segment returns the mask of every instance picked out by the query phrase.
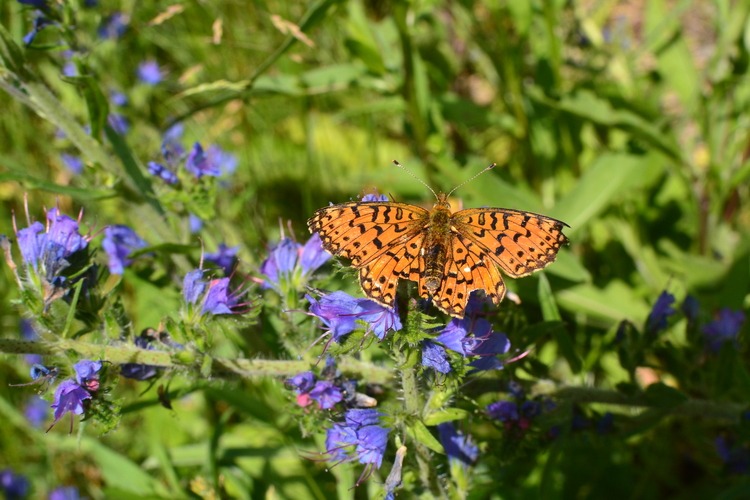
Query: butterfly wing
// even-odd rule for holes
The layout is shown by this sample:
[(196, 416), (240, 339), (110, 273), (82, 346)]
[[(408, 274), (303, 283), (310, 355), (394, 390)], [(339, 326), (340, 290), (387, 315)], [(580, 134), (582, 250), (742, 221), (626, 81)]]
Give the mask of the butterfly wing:
[(443, 280), (439, 289), (435, 295), (434, 304), (442, 311), (452, 316), (460, 318), (464, 316), (467, 303), (471, 291), (479, 289), (485, 290), (486, 295), (497, 305), (503, 298), (507, 289), (495, 263), (484, 257), (486, 253), (469, 239), (460, 233), (453, 233), (449, 257), (446, 263)]
[(485, 254), (502, 268), (505, 273), (514, 278), (523, 277), (543, 268), (554, 261), (561, 246), (568, 243), (568, 239), (562, 232), (565, 222), (534, 213), (498, 208), (465, 209), (452, 215), (451, 222), (455, 231), (463, 237), (464, 241), (468, 241), (477, 246), (481, 256)]
[(334, 255), (339, 255), (352, 260), (352, 266), (360, 270), (360, 284), (367, 297), (387, 307), (394, 307), (396, 289), (399, 278), (418, 279), (419, 273), (420, 251), (429, 214), (427, 210), (411, 205), (392, 202), (350, 202), (319, 209), (308, 222), (309, 231), (319, 233), (324, 248)]

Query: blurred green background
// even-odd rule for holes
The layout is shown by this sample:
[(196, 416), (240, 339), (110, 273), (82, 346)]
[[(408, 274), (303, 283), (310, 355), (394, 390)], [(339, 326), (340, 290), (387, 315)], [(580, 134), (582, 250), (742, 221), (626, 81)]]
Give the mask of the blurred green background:
[[(132, 125), (124, 137), (139, 167), (159, 158), (162, 133), (178, 119), (186, 125), (185, 142), (216, 143), (239, 157), (239, 168), (216, 200), (216, 218), (206, 221), (201, 236), (211, 251), (221, 242), (241, 246), (239, 257), (252, 275), (283, 231), (307, 240), (306, 220), (318, 207), (349, 200), (374, 187), (400, 201), (432, 204), (430, 191), (389, 162), (395, 158), (436, 190), (448, 191), (495, 161), (499, 167), (457, 190), (452, 201), (465, 207), (495, 206), (539, 212), (567, 222), (571, 244), (545, 272), (582, 366), (561, 360), (555, 340), (542, 343), (534, 354), (557, 382), (612, 387), (625, 379), (614, 352), (606, 347), (621, 319), (641, 326), (658, 294), (666, 288), (681, 300), (688, 292), (698, 297), (708, 318), (720, 307), (750, 308), (750, 66), (750, 1), (497, 0), (440, 2), (369, 0), (296, 2), (192, 1), (180, 3), (124, 1), (77, 8), (75, 32), (84, 59), (103, 91), (125, 92), (130, 103), (117, 109)], [(65, 428), (41, 435), (18, 412), (28, 391), (4, 389), (0, 412), (10, 425), (0, 426), (0, 463), (34, 475), (37, 495), (59, 483), (78, 484), (92, 498), (185, 498), (221, 477), (228, 496), (239, 498), (378, 498), (382, 491), (376, 480), (349, 492), (357, 473), (340, 466), (331, 472), (298, 456), (296, 449), (315, 449), (286, 409), (291, 403), (277, 381), (208, 382), (175, 377), (171, 386), (192, 392), (170, 412), (158, 405), (155, 392), (121, 380), (127, 413), (119, 430), (103, 438), (64, 438)], [(725, 475), (705, 427), (683, 428), (680, 422), (636, 429), (616, 441), (579, 440), (516, 460), (508, 456), (479, 463), (471, 498), (676, 498), (738, 498), (747, 480)], [(187, 208), (150, 221), (124, 173), (88, 159), (83, 175), (73, 175), (62, 162), (61, 152), (80, 154), (69, 139), (56, 137), (56, 126), (4, 91), (0, 95), (0, 232), (12, 235), (11, 213), (22, 219), (24, 193), (37, 220), (43, 203), (73, 214), (83, 207), (85, 224), (131, 224), (148, 242), (194, 244), (193, 262), (199, 258), (199, 247), (188, 229)], [(90, 120), (80, 91), (60, 77), (65, 61), (54, 28), (47, 28), (24, 53), (29, 69), (46, 83), (81, 125)], [(179, 290), (153, 285), (153, 275), (128, 271), (125, 287), (135, 331), (151, 326), (179, 307)], [(0, 273), (0, 319), (5, 337), (17, 335), (19, 313), (9, 304), (16, 294), (10, 270)], [(519, 296), (529, 321), (542, 319), (538, 275), (508, 284)], [(29, 11), (9, 0), (0, 5), (0, 20), (18, 44), (30, 28)], [(125, 14), (128, 30), (118, 39), (101, 39), (96, 31), (115, 11)], [(138, 81), (135, 68), (146, 59), (158, 61), (165, 80), (155, 87)], [(274, 328), (262, 325), (263, 342), (246, 345), (245, 357), (274, 350)], [(25, 369), (22, 361), (5, 356), (0, 382), (18, 382)], [(683, 327), (670, 330), (670, 342), (685, 343)], [(477, 429), (479, 440), (491, 439), (492, 429)]]

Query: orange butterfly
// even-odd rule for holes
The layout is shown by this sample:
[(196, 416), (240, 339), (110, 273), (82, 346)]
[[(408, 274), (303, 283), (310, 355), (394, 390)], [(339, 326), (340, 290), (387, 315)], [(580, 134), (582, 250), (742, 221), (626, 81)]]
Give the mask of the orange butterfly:
[(558, 220), (534, 213), (502, 208), (466, 209), (452, 214), (447, 200), (451, 193), (435, 195), (438, 200), (430, 211), (414, 205), (389, 201), (350, 202), (318, 209), (308, 223), (310, 233), (319, 233), (324, 248), (332, 254), (351, 259), (353, 268), (359, 269), (360, 284), (367, 297), (384, 306), (393, 308), (399, 278), (417, 281), (420, 295), (425, 298), (432, 297), (437, 308), (458, 319), (463, 317), (470, 292), (482, 288), (495, 304), (499, 304), (507, 290), (497, 266), (513, 278), (523, 277), (543, 268), (555, 260), (559, 248), (569, 240), (561, 231), (566, 224)]

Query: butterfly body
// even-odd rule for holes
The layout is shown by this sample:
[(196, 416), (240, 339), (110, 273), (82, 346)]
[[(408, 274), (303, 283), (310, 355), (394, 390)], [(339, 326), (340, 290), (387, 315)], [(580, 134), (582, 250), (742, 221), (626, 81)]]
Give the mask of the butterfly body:
[(473, 290), (482, 289), (496, 305), (505, 296), (506, 288), (497, 266), (510, 276), (517, 278), (541, 269), (553, 261), (560, 247), (569, 241), (562, 233), (563, 222), (539, 214), (500, 208), (467, 209), (452, 213), (445, 194), (441, 193), (431, 211), (411, 204), (388, 201), (351, 202), (320, 208), (308, 222), (309, 231), (320, 234), (323, 247), (332, 254), (351, 259), (353, 267), (359, 270), (360, 285), (369, 299), (393, 309), (398, 279), (405, 279), (417, 282), (420, 296), (433, 299), (437, 308), (455, 317), (463, 318), (469, 295)]

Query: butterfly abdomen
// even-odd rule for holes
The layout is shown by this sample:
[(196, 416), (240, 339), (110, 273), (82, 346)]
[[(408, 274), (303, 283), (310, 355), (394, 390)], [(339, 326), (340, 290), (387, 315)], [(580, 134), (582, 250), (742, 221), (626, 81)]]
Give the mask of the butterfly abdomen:
[(448, 247), (450, 243), (450, 211), (446, 203), (436, 203), (429, 216), (429, 221), (426, 234), (421, 251), (425, 264), (425, 271), (419, 288), (422, 295), (426, 292), (431, 295), (437, 292), (441, 284), (448, 255)]

